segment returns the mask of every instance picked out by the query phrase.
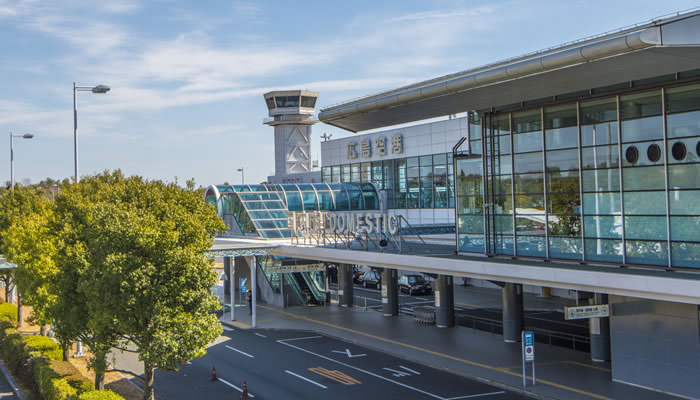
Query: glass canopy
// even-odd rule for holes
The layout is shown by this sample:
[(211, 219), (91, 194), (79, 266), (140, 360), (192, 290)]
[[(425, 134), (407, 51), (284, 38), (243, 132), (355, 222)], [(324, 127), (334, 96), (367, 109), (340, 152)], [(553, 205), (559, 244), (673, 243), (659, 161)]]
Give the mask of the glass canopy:
[(266, 238), (289, 238), (291, 234), (287, 225), (288, 211), (347, 211), (378, 210), (380, 206), (378, 192), (372, 183), (348, 183), (338, 184), (314, 183), (312, 184), (271, 184), (249, 185), (224, 185), (210, 186), (205, 195), (205, 200), (216, 207), (219, 215), (229, 225), (229, 233), (235, 235), (256, 235)]

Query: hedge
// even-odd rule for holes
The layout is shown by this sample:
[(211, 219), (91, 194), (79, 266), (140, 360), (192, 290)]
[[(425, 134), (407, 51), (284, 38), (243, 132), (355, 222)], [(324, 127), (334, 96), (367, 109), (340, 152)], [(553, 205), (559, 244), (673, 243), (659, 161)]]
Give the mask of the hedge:
[(17, 321), (18, 316), (17, 315), (17, 306), (10, 303), (5, 302), (0, 304), (0, 320)]
[(31, 335), (23, 338), (14, 327), (13, 323), (7, 320), (0, 320), (0, 352), (15, 375), (30, 372), (32, 376), (27, 380), (33, 380), (36, 390), (43, 399), (48, 400), (124, 400), (122, 397), (111, 391), (93, 391), (93, 382), (81, 374), (71, 363), (62, 361), (62, 350), (54, 341), (47, 337), (36, 335)]

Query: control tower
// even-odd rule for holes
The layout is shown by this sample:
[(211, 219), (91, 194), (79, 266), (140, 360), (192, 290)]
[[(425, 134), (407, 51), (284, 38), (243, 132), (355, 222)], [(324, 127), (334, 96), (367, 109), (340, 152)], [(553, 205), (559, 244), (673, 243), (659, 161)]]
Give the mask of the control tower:
[(270, 183), (308, 183), (321, 182), (321, 172), (313, 169), (311, 146), (312, 125), (319, 121), (312, 119), (317, 98), (319, 93), (305, 90), (289, 90), (287, 91), (273, 91), (264, 94), (270, 118), (265, 119), (263, 123), (274, 127), (275, 167), (275, 175), (267, 177)]

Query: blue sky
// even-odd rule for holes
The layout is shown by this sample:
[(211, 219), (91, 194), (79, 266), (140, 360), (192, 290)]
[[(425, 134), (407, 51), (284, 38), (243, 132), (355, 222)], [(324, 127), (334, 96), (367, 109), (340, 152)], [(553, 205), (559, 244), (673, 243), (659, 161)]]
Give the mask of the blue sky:
[[(72, 81), (85, 86), (108, 84), (113, 90), (105, 95), (78, 93), (80, 157), (81, 176), (120, 167), (125, 173), (169, 181), (194, 178), (199, 185), (241, 181), (237, 168), (244, 167), (247, 183), (263, 181), (274, 169), (272, 128), (261, 124), (267, 113), (262, 94), (275, 89), (307, 89), (321, 92), (316, 109), (331, 104), (553, 46), (697, 6), (693, 1), (655, 0), (615, 1), (409, 1), (258, 1), (116, 0), (98, 1), (0, 0), (0, 132), (35, 133), (33, 140), (15, 140), (15, 181), (69, 178), (73, 173)], [(320, 158), (320, 134), (331, 133), (335, 139), (350, 134), (322, 123), (314, 126), (314, 158)], [(10, 181), (9, 142), (0, 153), (0, 182)]]

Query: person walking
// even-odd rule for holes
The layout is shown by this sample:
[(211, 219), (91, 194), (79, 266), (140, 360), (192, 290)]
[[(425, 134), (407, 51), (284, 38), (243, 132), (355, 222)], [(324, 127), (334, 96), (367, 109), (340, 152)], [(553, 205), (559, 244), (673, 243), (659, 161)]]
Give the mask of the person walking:
[(249, 308), (249, 315), (252, 315), (252, 293), (251, 289), (248, 289), (246, 293), (246, 298)]

